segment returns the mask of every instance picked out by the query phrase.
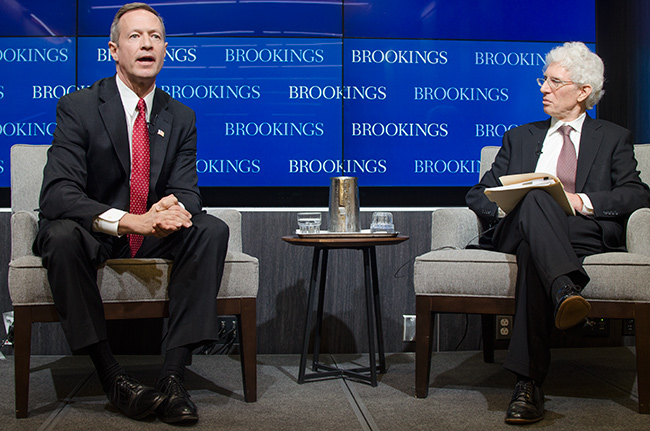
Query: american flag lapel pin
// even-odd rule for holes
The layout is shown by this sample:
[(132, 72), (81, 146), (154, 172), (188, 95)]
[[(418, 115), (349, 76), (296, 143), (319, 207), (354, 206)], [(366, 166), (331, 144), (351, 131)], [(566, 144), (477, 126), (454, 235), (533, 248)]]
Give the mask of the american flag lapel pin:
[(165, 134), (163, 130), (159, 129), (158, 128), (157, 134), (162, 137), (164, 138)]

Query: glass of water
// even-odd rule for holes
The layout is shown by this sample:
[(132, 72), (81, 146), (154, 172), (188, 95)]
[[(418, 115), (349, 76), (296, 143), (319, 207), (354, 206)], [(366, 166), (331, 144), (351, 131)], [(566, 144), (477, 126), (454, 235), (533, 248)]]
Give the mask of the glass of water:
[(299, 234), (315, 234), (320, 232), (321, 220), (321, 212), (300, 212), (297, 214), (297, 218), (299, 229)]
[(391, 212), (373, 212), (371, 222), (370, 229), (372, 233), (394, 233), (394, 229), (393, 216)]

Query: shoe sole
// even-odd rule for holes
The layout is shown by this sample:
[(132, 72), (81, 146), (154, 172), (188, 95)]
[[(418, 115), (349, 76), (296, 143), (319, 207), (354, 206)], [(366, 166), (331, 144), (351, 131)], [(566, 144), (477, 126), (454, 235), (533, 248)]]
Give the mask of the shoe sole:
[(541, 417), (533, 419), (521, 419), (507, 418), (505, 419), (505, 423), (509, 424), (518, 425), (522, 425), (529, 424), (541, 421), (544, 417), (544, 415), (541, 416)]
[(177, 417), (171, 418), (167, 418), (159, 417), (159, 418), (162, 422), (169, 423), (190, 423), (197, 422), (199, 418), (198, 415), (183, 415)]
[(581, 323), (587, 316), (592, 306), (582, 296), (572, 296), (574, 297), (567, 298), (561, 305), (555, 318), (555, 325), (558, 329), (563, 330), (569, 329)]

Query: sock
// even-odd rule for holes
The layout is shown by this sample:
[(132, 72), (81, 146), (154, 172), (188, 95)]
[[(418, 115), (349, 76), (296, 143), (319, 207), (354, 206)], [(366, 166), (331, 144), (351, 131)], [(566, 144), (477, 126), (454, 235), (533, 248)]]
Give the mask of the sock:
[(566, 286), (573, 285), (579, 288), (572, 280), (568, 275), (563, 275), (557, 277), (553, 282), (551, 288), (551, 294), (554, 301), (560, 291), (564, 289)]
[(107, 340), (103, 340), (86, 348), (97, 371), (103, 389), (107, 394), (112, 383), (118, 375), (126, 373), (116, 360), (113, 355)]
[(179, 377), (182, 382), (184, 378), (185, 366), (188, 364), (191, 357), (192, 349), (188, 346), (183, 346), (175, 348), (167, 350), (160, 375), (159, 382), (166, 377), (171, 375), (175, 375)]
[(517, 383), (521, 381), (528, 382), (532, 382), (535, 386), (540, 387), (541, 387), (541, 384), (535, 380), (527, 376), (526, 376), (516, 373), (516, 379)]

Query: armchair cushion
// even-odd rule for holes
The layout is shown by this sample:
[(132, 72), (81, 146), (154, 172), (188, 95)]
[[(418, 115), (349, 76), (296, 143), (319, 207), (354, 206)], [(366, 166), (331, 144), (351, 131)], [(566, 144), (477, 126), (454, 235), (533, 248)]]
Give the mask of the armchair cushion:
[(484, 250), (472, 249), (470, 250), (441, 250), (429, 252), (416, 258), (414, 266), (414, 282), (416, 295), (444, 295), (506, 297), (514, 296), (514, 289), (516, 278), (516, 256), (508, 254)]
[[(172, 266), (170, 260), (147, 258), (149, 259), (111, 259), (99, 268), (97, 278), (104, 303), (119, 302), (134, 302), (167, 300), (167, 286)], [(53, 304), (53, 301), (46, 272), (41, 263), (41, 258), (36, 256), (24, 256), (10, 261), (9, 281), (10, 293), (13, 305), (38, 305)], [(221, 287), (217, 298), (238, 297), (256, 297), (258, 284), (258, 259), (242, 253), (228, 251)]]

